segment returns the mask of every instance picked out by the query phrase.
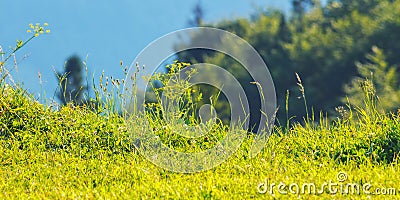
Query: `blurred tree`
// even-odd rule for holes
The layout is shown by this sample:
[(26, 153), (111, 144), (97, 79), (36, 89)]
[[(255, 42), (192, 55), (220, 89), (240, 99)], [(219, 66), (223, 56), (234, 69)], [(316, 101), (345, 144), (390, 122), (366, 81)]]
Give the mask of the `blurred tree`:
[[(395, 65), (391, 66), (387, 63), (386, 58), (382, 50), (375, 46), (372, 49), (372, 54), (367, 55), (368, 61), (369, 62), (365, 64), (357, 63), (357, 66), (360, 77), (355, 77), (350, 84), (345, 87), (345, 89), (348, 95), (348, 98), (351, 104), (358, 107), (364, 107), (364, 101), (363, 103), (364, 96), (363, 87), (374, 87), (374, 93), (378, 98), (380, 107), (387, 112), (395, 112), (400, 106), (400, 78)], [(348, 103), (346, 98), (342, 98), (344, 103)], [(369, 85), (365, 85), (366, 81), (370, 83)]]
[(296, 18), (302, 17), (306, 12), (309, 8), (315, 5), (315, 0), (292, 0), (292, 2), (293, 14), (294, 14)]
[[(359, 0), (355, 1), (345, 0), (340, 1), (331, 1), (326, 7), (315, 8), (304, 16), (302, 20), (300, 29), (291, 23), (292, 42), (287, 44), (286, 47), (291, 59), (295, 64), (295, 71), (299, 73), (302, 77), (310, 105), (312, 105), (316, 111), (333, 111), (335, 107), (341, 105), (341, 97), (345, 96), (344, 85), (350, 82), (352, 78), (358, 74), (357, 68), (355, 62), (366, 62), (365, 55), (369, 53), (372, 46), (376, 45), (382, 48), (387, 56), (388, 65), (400, 64), (400, 57), (394, 55), (400, 51), (399, 46), (400, 36), (396, 31), (400, 30), (400, 22), (399, 18), (394, 16), (400, 16), (399, 1)], [(293, 112), (297, 115), (304, 116), (304, 110), (298, 100), (292, 99), (291, 103)], [(297, 87), (295, 85), (292, 90), (296, 91)]]
[(62, 73), (57, 73), (57, 77), (59, 82), (59, 90), (57, 96), (63, 105), (65, 105), (70, 102), (73, 102), (74, 105), (82, 105), (86, 102), (83, 97), (84, 92), (87, 91), (87, 86), (83, 86), (83, 68), (81, 59), (75, 55), (68, 58), (65, 65), (65, 71)]
[(189, 21), (189, 25), (193, 27), (198, 27), (202, 25), (203, 23), (204, 14), (204, 10), (201, 3), (201, 0), (199, 0), (195, 6), (192, 11), (194, 18), (190, 20)]
[[(304, 1), (292, 1), (300, 8), (309, 8), (313, 5), (312, 9), (305, 9), (301, 18), (295, 15), (288, 19), (281, 13), (277, 11), (260, 12), (252, 20), (240, 18), (218, 23), (212, 26), (226, 30), (238, 35), (253, 45), (267, 63), (275, 83), (280, 110), (277, 115), (281, 122), (285, 122), (285, 96), (286, 90), (290, 90), (289, 105), (289, 116), (297, 116), (296, 120), (301, 120), (305, 114), (304, 101), (298, 98), (302, 96), (297, 86), (294, 71), (302, 77), (308, 104), (308, 110), (321, 111), (334, 113), (335, 107), (342, 105), (342, 99), (346, 94), (345, 85), (351, 83), (355, 76), (364, 76), (357, 68), (357, 62), (364, 63), (370, 60), (364, 56), (371, 53), (371, 47), (376, 46), (383, 51), (388, 66), (393, 66), (392, 70), (399, 72), (400, 57), (397, 55), (400, 51), (400, 0), (383, 1), (379, 0), (341, 0), (329, 1), (324, 7), (317, 1)], [(179, 60), (192, 63), (199, 63), (208, 62), (225, 68), (237, 77), (241, 84), (243, 84), (249, 99), (253, 100), (251, 109), (254, 114), (259, 112), (258, 94), (253, 85), (248, 84), (253, 80), (247, 74), (242, 72), (237, 62), (216, 52), (195, 50), (178, 54)], [(192, 37), (192, 42), (204, 40), (200, 34)], [(210, 90), (202, 92), (211, 96), (218, 90)], [(230, 109), (222, 100), (219, 107), (223, 109)], [(257, 117), (251, 117), (251, 124), (257, 123)], [(222, 112), (224, 117), (226, 118), (228, 112)], [(209, 78), (219, 78), (209, 74)], [(208, 99), (206, 94), (204, 100)]]
[[(252, 20), (244, 19), (239, 19), (232, 21), (224, 21), (217, 24), (216, 27), (233, 33), (239, 36), (250, 43), (260, 54), (264, 59), (268, 65), (272, 76), (276, 82), (277, 94), (281, 105), (284, 105), (284, 99), (286, 88), (295, 83), (295, 79), (289, 75), (294, 74), (289, 56), (285, 50), (284, 45), (290, 41), (291, 36), (284, 15), (278, 11), (273, 11), (269, 12), (265, 12), (255, 15)], [(257, 86), (253, 84), (254, 80), (241, 64), (236, 61), (235, 59), (221, 53), (208, 50), (193, 50), (183, 52), (178, 54), (179, 59), (193, 64), (200, 63), (209, 63), (217, 65), (224, 68), (235, 76), (244, 89), (248, 99), (250, 100), (250, 127), (255, 131), (257, 130), (259, 121), (261, 116), (261, 101)], [(224, 122), (228, 122), (230, 118), (230, 107), (224, 94), (220, 93), (219, 89), (206, 85), (201, 85), (199, 89), (203, 95), (203, 104), (214, 103), (218, 115)], [(191, 40), (192, 43), (198, 43), (198, 41), (207, 40), (201, 35), (195, 35)], [(214, 79), (220, 79), (215, 74), (209, 73), (205, 75), (209, 80)], [(213, 44), (222, 44), (219, 42), (210, 42), (208, 38), (208, 43)], [(228, 41), (224, 41), (223, 45), (230, 45)], [(240, 49), (231, 48), (235, 51), (240, 51)], [(283, 115), (284, 110), (280, 111)]]

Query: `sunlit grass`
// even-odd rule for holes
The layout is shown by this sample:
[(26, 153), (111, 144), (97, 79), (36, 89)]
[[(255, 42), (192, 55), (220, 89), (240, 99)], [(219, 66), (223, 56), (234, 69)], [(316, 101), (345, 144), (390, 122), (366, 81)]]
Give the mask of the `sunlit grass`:
[[(261, 154), (250, 160), (248, 151), (252, 141), (250, 134), (238, 151), (227, 161), (214, 169), (194, 174), (184, 174), (169, 172), (152, 164), (137, 152), (130, 139), (124, 118), (116, 114), (101, 115), (85, 107), (66, 106), (59, 110), (55, 111), (40, 104), (18, 87), (14, 88), (2, 84), (0, 103), (0, 152), (0, 194), (1, 198), (115, 198), (181, 198), (186, 199), (199, 198), (203, 199), (256, 198), (273, 197), (268, 193), (259, 195), (257, 187), (267, 179), (271, 182), (299, 183), (312, 182), (317, 185), (330, 180), (336, 181), (337, 172), (344, 171), (349, 175), (349, 182), (362, 183), (369, 182), (375, 187), (398, 187), (399, 171), (398, 159), (400, 132), (399, 115), (377, 114), (373, 117), (367, 109), (349, 110), (349, 117), (328, 124), (322, 119), (318, 125), (298, 124), (286, 131), (277, 127)], [(174, 141), (177, 148), (192, 147), (186, 138), (169, 137), (171, 132), (165, 131), (174, 127), (158, 127), (156, 132), (167, 141)], [(323, 195), (307, 195), (303, 198), (332, 197), (328, 190)], [(297, 198), (294, 194), (283, 195), (275, 192), (274, 197)], [(361, 196), (336, 195), (335, 198), (356, 198)], [(360, 197), (367, 198), (367, 194)], [(226, 130), (220, 127), (220, 131)]]
[[(165, 81), (159, 91), (170, 91), (168, 98), (179, 101), (177, 105), (170, 110), (163, 107), (157, 92), (155, 101), (146, 103), (146, 112), (126, 118), (123, 112), (118, 112), (122, 90), (120, 86), (124, 81), (101, 76), (99, 86), (94, 88), (96, 98), (87, 105), (75, 106), (71, 103), (60, 108), (56, 108), (41, 104), (17, 85), (11, 86), (4, 82), (9, 73), (6, 69), (6, 60), (2, 60), (0, 67), (0, 122), (0, 199), (130, 199), (134, 198), (201, 199), (298, 198), (299, 194), (259, 193), (259, 183), (292, 184), (313, 183), (318, 186), (330, 181), (337, 182), (337, 174), (344, 171), (348, 176), (344, 183), (372, 184), (371, 193), (376, 188), (399, 188), (398, 180), (400, 179), (398, 156), (400, 149), (400, 117), (398, 113), (386, 114), (378, 111), (379, 103), (376, 99), (373, 86), (365, 83), (364, 94), (364, 106), (355, 108), (350, 106), (337, 108), (342, 117), (330, 122), (327, 118), (310, 119), (308, 115), (303, 124), (295, 124), (285, 127), (276, 126), (263, 151), (251, 160), (249, 154), (253, 135), (249, 133), (240, 148), (225, 162), (210, 170), (192, 174), (174, 173), (156, 166), (141, 155), (134, 145), (129, 129), (150, 131), (158, 136), (167, 146), (183, 152), (198, 152), (215, 146), (221, 138), (228, 134), (229, 129), (217, 120), (202, 125), (208, 134), (196, 139), (181, 137), (177, 132), (188, 131), (195, 131), (199, 122), (192, 110), (197, 107), (193, 90), (189, 89), (184, 81), (170, 86)], [(347, 199), (376, 197), (389, 199), (394, 196), (361, 195), (341, 194), (334, 194), (325, 187), (323, 194), (314, 195), (300, 194), (302, 199), (332, 198)], [(156, 75), (158, 81), (169, 80), (174, 74)], [(301, 79), (297, 76), (306, 109), (307, 105)], [(185, 95), (174, 95), (177, 88)], [(171, 66), (181, 66), (178, 62)], [(108, 90), (109, 81), (112, 88)]]

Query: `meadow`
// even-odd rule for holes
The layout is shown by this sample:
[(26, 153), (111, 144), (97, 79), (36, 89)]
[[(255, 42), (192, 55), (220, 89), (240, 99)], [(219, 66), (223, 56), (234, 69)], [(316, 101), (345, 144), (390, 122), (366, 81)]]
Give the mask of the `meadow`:
[[(133, 125), (111, 106), (116, 100), (115, 92), (99, 89), (98, 98), (107, 100), (102, 106), (94, 108), (89, 105), (78, 105), (55, 106), (42, 104), (19, 85), (10, 85), (6, 80), (8, 75), (4, 75), (0, 83), (0, 199), (176, 199), (270, 199), (274, 198), (285, 199), (329, 199), (396, 199), (400, 192), (398, 154), (400, 150), (400, 113), (382, 113), (372, 86), (364, 88), (364, 105), (360, 107), (349, 106), (338, 109), (341, 116), (331, 121), (328, 117), (315, 118), (313, 112), (300, 123), (294, 123), (289, 127), (275, 126), (262, 152), (254, 158), (249, 158), (249, 147), (253, 139), (253, 134), (248, 133), (240, 148), (225, 162), (210, 170), (190, 174), (170, 172), (153, 164), (145, 158), (134, 144), (128, 127)], [(153, 130), (167, 144), (183, 151), (200, 151), (216, 144), (218, 139), (227, 134), (228, 129), (221, 123), (212, 124), (211, 136), (205, 136), (195, 143), (183, 137), (174, 136), (174, 132), (182, 129), (182, 121), (165, 124), (164, 118), (158, 116), (157, 112), (149, 112), (144, 115), (137, 115), (136, 121), (149, 120)], [(305, 189), (302, 185), (311, 183), (316, 186), (316, 191)], [(7, 74), (5, 61), (1, 63), (2, 75)], [(145, 124), (135, 123), (133, 129), (141, 130)], [(34, 34), (41, 33), (43, 29), (34, 29)], [(18, 44), (16, 50), (26, 44), (23, 42)], [(153, 111), (160, 106), (152, 103)]]

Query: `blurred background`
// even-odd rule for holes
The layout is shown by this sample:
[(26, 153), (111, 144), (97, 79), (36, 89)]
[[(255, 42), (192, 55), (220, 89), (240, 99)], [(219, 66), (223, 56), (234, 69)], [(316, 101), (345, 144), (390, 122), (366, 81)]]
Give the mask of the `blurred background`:
[[(279, 104), (278, 119), (284, 125), (292, 115), (293, 122), (313, 113), (335, 116), (343, 115), (347, 112), (345, 105), (349, 103), (355, 106), (363, 106), (363, 88), (374, 86), (374, 93), (378, 96), (382, 109), (387, 112), (396, 112), (400, 102), (399, 72), (400, 68), (400, 0), (294, 0), (274, 1), (270, 0), (212, 1), (205, 0), (201, 1), (129, 1), (125, 0), (112, 3), (104, 0), (60, 1), (49, 2), (44, 0), (28, 1), (0, 1), (0, 16), (4, 24), (0, 28), (0, 44), (5, 52), (10, 52), (10, 47), (14, 47), (16, 39), (26, 40), (30, 36), (26, 31), (29, 23), (46, 22), (50, 24), (51, 33), (40, 37), (25, 47), (16, 55), (18, 65), (12, 71), (12, 78), (39, 99), (54, 99), (61, 103), (73, 100), (57, 97), (59, 81), (55, 75), (74, 69), (75, 64), (85, 61), (91, 81), (92, 77), (97, 81), (103, 70), (109, 76), (125, 78), (120, 66), (120, 61), (129, 66), (141, 50), (154, 40), (172, 31), (195, 26), (206, 26), (217, 27), (234, 33), (243, 38), (256, 48), (267, 64), (274, 80)], [(237, 63), (217, 53), (207, 53), (200, 51), (193, 51), (178, 55), (180, 61), (195, 63), (208, 62), (225, 67), (237, 77), (254, 101), (251, 107), (252, 112), (259, 112), (259, 100), (255, 85), (248, 84), (253, 80), (247, 74), (243, 73)], [(217, 107), (223, 118), (229, 115), (228, 108), (222, 95)], [(211, 88), (205, 88), (205, 101), (216, 92)], [(251, 117), (251, 124), (257, 126), (257, 115)], [(86, 78), (76, 75), (77, 84)], [(295, 73), (300, 74), (302, 90)], [(84, 71), (74, 70), (80, 74)], [(38, 71), (41, 75), (39, 81)]]
[(103, 69), (107, 75), (123, 76), (119, 67), (120, 60), (124, 60), (125, 64), (130, 64), (139, 53), (143, 49), (152, 41), (170, 32), (193, 26), (190, 22), (195, 18), (194, 10), (199, 3), (204, 12), (202, 20), (206, 23), (215, 23), (222, 20), (233, 20), (239, 18), (249, 18), (259, 9), (275, 8), (288, 13), (291, 6), (289, 1), (242, 0), (232, 4), (229, 0), (217, 1), (192, 1), (178, 0), (173, 2), (158, 0), (147, 1), (125, 0), (114, 2), (103, 0), (79, 0), (50, 2), (45, 0), (31, 1), (18, 0), (14, 1), (8, 1), (2, 0), (0, 4), (0, 17), (3, 21), (4, 25), (0, 27), (0, 42), (5, 52), (15, 45), (17, 39), (24, 40), (31, 36), (26, 31), (29, 23), (39, 23), (48, 22), (52, 33), (34, 41), (22, 49), (17, 56), (18, 59), (26, 58), (18, 64), (18, 73), (13, 73), (13, 79), (25, 82), (25, 88), (36, 95), (40, 93), (39, 80), (37, 74), (39, 70), (42, 75), (43, 83), (43, 89), (47, 91), (48, 98), (56, 90), (57, 80), (54, 75), (53, 67), (62, 72), (67, 58), (73, 55), (77, 55), (83, 60), (87, 60), (88, 69), (98, 77)]

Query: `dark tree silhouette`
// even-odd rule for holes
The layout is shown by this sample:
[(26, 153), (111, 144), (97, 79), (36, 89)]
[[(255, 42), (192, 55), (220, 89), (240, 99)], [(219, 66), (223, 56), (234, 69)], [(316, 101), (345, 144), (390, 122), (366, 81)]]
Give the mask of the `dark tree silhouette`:
[(308, 7), (315, 5), (315, 4), (314, 0), (292, 0), (292, 5), (294, 14), (298, 17), (302, 17), (305, 13)]
[(201, 4), (201, 0), (200, 2), (199, 0), (195, 6), (192, 11), (194, 16), (192, 20), (189, 20), (189, 25), (195, 27), (201, 26), (203, 23), (204, 14), (204, 10)]
[(87, 91), (87, 86), (83, 86), (83, 68), (81, 59), (76, 55), (72, 55), (74, 56), (69, 57), (65, 65), (65, 70), (62, 74), (57, 72), (57, 76), (59, 83), (60, 87), (58, 91), (57, 96), (63, 105), (65, 105), (70, 102), (73, 102), (74, 105), (82, 105), (85, 101), (83, 97), (84, 92)]

